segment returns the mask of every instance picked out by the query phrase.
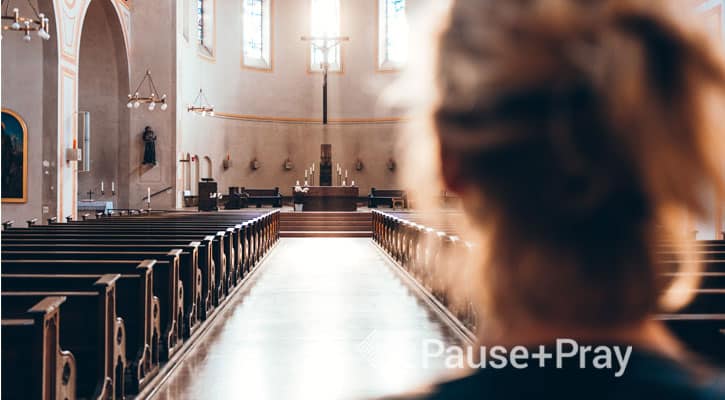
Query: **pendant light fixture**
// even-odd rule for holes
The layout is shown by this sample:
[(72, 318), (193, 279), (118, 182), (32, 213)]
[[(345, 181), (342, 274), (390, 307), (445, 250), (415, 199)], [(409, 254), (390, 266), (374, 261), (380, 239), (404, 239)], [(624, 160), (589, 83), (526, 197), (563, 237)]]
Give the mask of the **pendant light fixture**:
[[(43, 13), (39, 13), (38, 11), (29, 0), (27, 0), (29, 7), (32, 9), (35, 16), (30, 18), (20, 16), (19, 9), (16, 7), (12, 8), (12, 12), (9, 13), (11, 0), (8, 0), (2, 10), (3, 30), (7, 31), (24, 32), (23, 40), (27, 42), (31, 42), (31, 32), (36, 32), (39, 37), (44, 40), (49, 40), (51, 36), (48, 32), (49, 20)], [(13, 21), (7, 25), (6, 21)]]
[[(146, 73), (133, 94), (128, 94), (127, 109), (138, 108), (143, 104), (148, 104), (148, 110), (153, 111), (159, 103), (161, 111), (165, 111), (168, 107), (166, 94), (159, 97), (158, 95), (158, 91), (153, 80), (150, 69)], [(141, 95), (139, 91), (145, 82), (148, 83), (148, 87), (149, 95)]]

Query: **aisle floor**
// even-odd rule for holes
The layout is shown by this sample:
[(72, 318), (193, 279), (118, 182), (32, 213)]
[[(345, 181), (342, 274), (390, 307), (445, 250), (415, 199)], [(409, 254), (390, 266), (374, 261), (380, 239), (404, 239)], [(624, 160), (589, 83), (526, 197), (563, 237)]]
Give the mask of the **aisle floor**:
[(192, 349), (152, 398), (164, 400), (199, 399), (364, 399), (399, 393), (446, 376), (443, 357), (427, 358), (424, 349), (428, 340), (437, 340), (449, 344), (460, 344), (460, 339), (409, 287), (370, 239), (342, 238), (290, 238), (281, 240), (248, 283), (234, 298), (196, 348)]

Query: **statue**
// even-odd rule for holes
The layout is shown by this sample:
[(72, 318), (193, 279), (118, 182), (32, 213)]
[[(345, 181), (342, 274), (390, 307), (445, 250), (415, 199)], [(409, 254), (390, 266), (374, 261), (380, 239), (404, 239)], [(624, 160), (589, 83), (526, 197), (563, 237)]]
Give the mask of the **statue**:
[(154, 132), (150, 126), (146, 126), (143, 135), (143, 140), (145, 143), (144, 155), (142, 164), (150, 164), (155, 165), (157, 164), (155, 146), (157, 138)]

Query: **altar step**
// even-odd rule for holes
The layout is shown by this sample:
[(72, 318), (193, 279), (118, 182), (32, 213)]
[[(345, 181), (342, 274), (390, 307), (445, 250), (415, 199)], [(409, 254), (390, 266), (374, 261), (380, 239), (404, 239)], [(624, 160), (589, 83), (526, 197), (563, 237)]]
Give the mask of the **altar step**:
[(283, 237), (372, 237), (372, 214), (369, 212), (283, 212), (280, 216), (280, 235)]

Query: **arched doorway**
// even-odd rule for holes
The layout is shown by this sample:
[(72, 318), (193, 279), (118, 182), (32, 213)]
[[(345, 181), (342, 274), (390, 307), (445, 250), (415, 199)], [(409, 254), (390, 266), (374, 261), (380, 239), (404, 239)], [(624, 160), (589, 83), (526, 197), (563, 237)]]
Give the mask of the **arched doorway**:
[[(91, 1), (84, 19), (80, 41), (78, 80), (78, 96), (79, 128), (84, 125), (83, 117), (88, 114), (90, 133), (90, 146), (87, 152), (90, 170), (86, 171), (79, 167), (78, 180), (78, 191), (84, 195), (78, 199), (87, 199), (90, 191), (95, 199), (114, 202), (114, 207), (127, 207), (129, 202), (128, 183), (128, 136), (130, 115), (126, 107), (125, 97), (129, 92), (129, 68), (124, 36), (119, 18), (111, 0)], [(116, 196), (110, 190), (111, 182), (115, 182)], [(78, 144), (84, 143), (81, 130), (79, 131)], [(104, 182), (104, 192), (101, 194), (101, 182)]]

